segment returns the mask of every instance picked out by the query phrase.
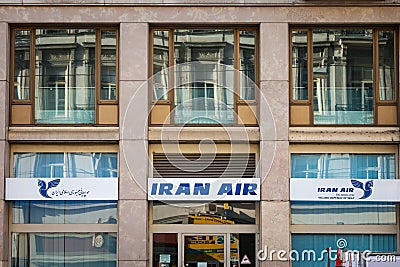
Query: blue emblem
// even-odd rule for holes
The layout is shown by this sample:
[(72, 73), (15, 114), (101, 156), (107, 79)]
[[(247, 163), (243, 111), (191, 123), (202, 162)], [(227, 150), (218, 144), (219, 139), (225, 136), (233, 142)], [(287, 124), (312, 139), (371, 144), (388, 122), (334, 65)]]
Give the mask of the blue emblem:
[(52, 197), (48, 196), (47, 191), (51, 188), (58, 186), (60, 182), (60, 179), (56, 179), (49, 182), (48, 183), (46, 187), (46, 182), (42, 180), (38, 179), (39, 192), (43, 197), (47, 198), (51, 198)]
[(365, 185), (361, 182), (356, 180), (351, 180), (352, 185), (356, 188), (362, 189), (364, 191), (364, 195), (360, 198), (358, 199), (365, 199), (371, 196), (372, 192), (373, 182), (372, 180), (366, 182)]

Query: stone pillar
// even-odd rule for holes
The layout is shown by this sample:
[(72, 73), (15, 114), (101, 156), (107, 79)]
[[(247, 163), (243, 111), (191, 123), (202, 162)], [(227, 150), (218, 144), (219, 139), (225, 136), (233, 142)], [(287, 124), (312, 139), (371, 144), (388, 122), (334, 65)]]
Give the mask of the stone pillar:
[(147, 125), (148, 111), (148, 92), (146, 84), (148, 76), (148, 23), (121, 23), (120, 28), (120, 80), (119, 84), (120, 92), (120, 147), (119, 151), (120, 171), (119, 197), (118, 210), (119, 214), (118, 233), (118, 266), (122, 267), (133, 266), (143, 267), (148, 265), (148, 251), (147, 247), (148, 233), (148, 216), (147, 197), (145, 190), (147, 186), (148, 166), (148, 129)]
[[(261, 262), (261, 266), (287, 267), (291, 265), (286, 259), (290, 250), (290, 214), (289, 191), (289, 142), (288, 138), (289, 122), (288, 116), (289, 110), (289, 60), (288, 56), (289, 50), (289, 25), (285, 23), (261, 23), (260, 28), (260, 91), (266, 102), (260, 101), (260, 154), (262, 187), (261, 192), (261, 205), (260, 209), (261, 215), (261, 232), (260, 249), (268, 250), (265, 260)], [(262, 115), (270, 109), (274, 118), (274, 122)], [(274, 253), (272, 259), (269, 254), (273, 251), (285, 250), (286, 254), (278, 258), (278, 252)]]
[(9, 238), (8, 227), (8, 209), (9, 203), (5, 201), (4, 186), (5, 177), (9, 176), (8, 172), (9, 166), (8, 146), (6, 130), (8, 125), (9, 103), (9, 67), (10, 69), (9, 54), (10, 42), (8, 24), (6, 23), (0, 23), (0, 35), (4, 37), (0, 42), (0, 163), (0, 236), (0, 266), (8, 266), (9, 246), (8, 242)]

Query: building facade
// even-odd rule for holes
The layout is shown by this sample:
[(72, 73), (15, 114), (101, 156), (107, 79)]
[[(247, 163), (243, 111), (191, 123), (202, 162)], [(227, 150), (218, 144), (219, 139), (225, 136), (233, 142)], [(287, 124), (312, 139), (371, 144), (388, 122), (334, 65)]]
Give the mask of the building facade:
[(335, 257), (342, 259), (342, 267), (360, 263), (348, 252), (352, 250), (380, 256), (398, 253), (400, 245), (399, 210), (400, 195), (399, 166), (399, 56), (400, 2), (396, 0), (342, 1), (277, 0), (269, 1), (244, 0), (222, 1), (98, 1), (4, 1), (0, 2), (0, 104), (0, 176), (0, 266), (120, 266), (150, 267), (329, 266), (335, 266)]

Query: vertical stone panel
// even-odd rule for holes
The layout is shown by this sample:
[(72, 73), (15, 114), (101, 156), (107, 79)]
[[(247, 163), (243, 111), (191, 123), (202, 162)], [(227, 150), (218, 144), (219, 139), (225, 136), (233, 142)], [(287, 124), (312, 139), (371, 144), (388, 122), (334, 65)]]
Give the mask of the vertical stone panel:
[(289, 72), (289, 25), (286, 23), (261, 23), (260, 28), (260, 81), (271, 80), (288, 80)]
[[(272, 250), (278, 251), (281, 250), (286, 251), (288, 254), (290, 250), (290, 217), (288, 216), (290, 212), (290, 205), (289, 201), (261, 201), (261, 214), (262, 212), (261, 221), (262, 226), (261, 241), (261, 247), (259, 247), (265, 251), (268, 250), (268, 254), (265, 263), (272, 261), (284, 262), (283, 255), (279, 261), (277, 253), (273, 254), (271, 259), (270, 256)], [(271, 266), (269, 265), (262, 265), (265, 266)]]
[(148, 76), (148, 60), (149, 32), (148, 23), (120, 23), (120, 34), (119, 57), (120, 61), (119, 78), (121, 80), (147, 80)]
[[(260, 143), (261, 169), (261, 180), (262, 178), (261, 197), (262, 200), (277, 201), (289, 201), (289, 165), (290, 167), (289, 158), (289, 142), (285, 141), (264, 141)], [(288, 217), (290, 214), (287, 214)]]
[[(121, 201), (126, 200), (132, 200), (136, 199), (147, 200), (146, 188), (147, 190), (148, 166), (148, 152), (147, 148), (148, 146), (147, 141), (142, 140), (138, 141), (122, 140), (120, 143), (120, 150), (119, 157), (120, 163), (119, 180), (119, 197)], [(121, 216), (125, 216), (122, 213)]]
[(148, 106), (148, 97), (149, 93), (146, 81), (122, 81), (119, 83), (120, 93), (120, 133), (121, 139), (126, 140), (142, 140), (147, 139), (148, 133), (148, 118), (149, 113)]
[[(118, 246), (119, 250), (118, 257), (119, 261), (145, 261), (148, 259), (147, 250), (147, 200), (124, 200), (119, 202), (119, 226), (118, 239), (119, 241)], [(135, 264), (130, 266), (136, 266)]]

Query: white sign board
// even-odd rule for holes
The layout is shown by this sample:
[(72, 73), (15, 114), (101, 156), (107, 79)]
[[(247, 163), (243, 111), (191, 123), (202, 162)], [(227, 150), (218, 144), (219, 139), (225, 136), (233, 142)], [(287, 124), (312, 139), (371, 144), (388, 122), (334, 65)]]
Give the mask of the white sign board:
[(393, 202), (400, 202), (400, 179), (314, 179), (292, 178), (290, 181), (290, 200), (295, 201), (370, 201)]
[(260, 178), (200, 178), (202, 179), (190, 178), (186, 179), (180, 178), (148, 178), (148, 200), (175, 201), (218, 201), (216, 200), (231, 201), (239, 200), (246, 201), (260, 201)]
[(118, 200), (118, 178), (37, 178), (6, 178), (6, 200)]

